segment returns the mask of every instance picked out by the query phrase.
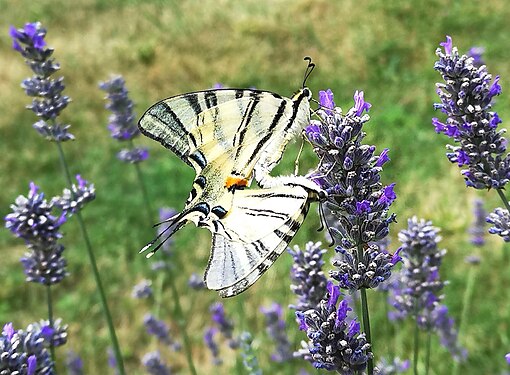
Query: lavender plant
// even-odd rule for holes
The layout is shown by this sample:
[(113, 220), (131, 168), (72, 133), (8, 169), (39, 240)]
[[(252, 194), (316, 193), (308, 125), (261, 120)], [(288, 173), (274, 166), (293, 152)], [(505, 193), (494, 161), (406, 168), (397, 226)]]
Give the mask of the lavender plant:
[(90, 241), (80, 211), (75, 208), (82, 206), (84, 202), (90, 200), (93, 194), (86, 197), (82, 195), (82, 202), (78, 201), (79, 195), (83, 190), (90, 192), (90, 187), (82, 186), (78, 181), (78, 186), (74, 189), (69, 168), (62, 147), (62, 143), (75, 138), (69, 131), (69, 126), (60, 122), (59, 117), (62, 110), (66, 108), (70, 101), (69, 97), (62, 94), (65, 87), (62, 77), (52, 78), (53, 74), (59, 70), (60, 66), (52, 57), (54, 50), (46, 46), (46, 29), (42, 27), (40, 22), (28, 23), (22, 28), (17, 29), (11, 25), (9, 32), (13, 42), (13, 49), (21, 54), (32, 71), (34, 75), (22, 82), (22, 87), (27, 95), (32, 98), (32, 103), (26, 107), (32, 110), (39, 119), (33, 126), (38, 132), (48, 140), (55, 141), (69, 190), (70, 201), (76, 202), (76, 207), (68, 207), (70, 211), (76, 214), (86, 246), (105, 317), (120, 373), (125, 375), (122, 358), (111, 316)]
[[(336, 220), (328, 224), (330, 233), (339, 243), (335, 250), (340, 256), (332, 263), (337, 269), (331, 272), (329, 276), (338, 281), (339, 286), (353, 292), (360, 289), (361, 295), (363, 322), (363, 329), (367, 336), (367, 342), (371, 341), (368, 306), (366, 294), (366, 289), (376, 287), (391, 276), (391, 270), (400, 258), (385, 251), (381, 251), (375, 242), (383, 239), (389, 232), (389, 226), (395, 219), (395, 215), (388, 212), (391, 205), (396, 198), (394, 183), (384, 186), (380, 181), (380, 173), (384, 164), (389, 161), (388, 149), (384, 149), (379, 156), (375, 155), (375, 147), (361, 143), (365, 136), (363, 125), (371, 118), (365, 113), (372, 105), (364, 100), (364, 93), (356, 91), (354, 95), (354, 106), (343, 115), (341, 108), (335, 107), (332, 91), (328, 90), (319, 92), (320, 107), (317, 112), (319, 120), (314, 120), (305, 130), (307, 136), (320, 160), (317, 170), (309, 177), (329, 194), (325, 205)], [(370, 355), (368, 359), (368, 373), (373, 373), (373, 364)]]
[(212, 315), (212, 319), (223, 336), (228, 342), (230, 348), (235, 349), (239, 346), (238, 340), (234, 338), (233, 333), (234, 326), (232, 320), (228, 319), (225, 313), (223, 304), (219, 302), (210, 305), (210, 311)]
[[(399, 239), (402, 244), (401, 249), (403, 265), (397, 281), (392, 286), (389, 302), (396, 310), (390, 314), (390, 320), (403, 319), (409, 316), (416, 322), (414, 356), (413, 363), (416, 371), (418, 360), (419, 347), (418, 336), (418, 328), (429, 333), (435, 332), (439, 335), (442, 345), (446, 347), (458, 362), (466, 358), (466, 351), (459, 345), (453, 319), (448, 316), (446, 307), (440, 303), (444, 296), (440, 293), (446, 283), (440, 279), (439, 269), (446, 251), (438, 249), (437, 244), (441, 238), (438, 234), (439, 230), (432, 226), (431, 222), (414, 217), (408, 220), (408, 228), (399, 232)], [(426, 348), (430, 352), (430, 340)], [(430, 366), (427, 360), (426, 367)], [(426, 358), (431, 358), (427, 353)]]
[(219, 347), (215, 340), (214, 341), (214, 337), (218, 332), (218, 328), (214, 327), (210, 327), (205, 330), (204, 337), (204, 342), (211, 353), (213, 357), (213, 364), (217, 366), (221, 365), (223, 361), (220, 357), (219, 352)]
[(274, 303), (267, 308), (263, 307), (260, 309), (265, 316), (266, 322), (266, 331), (276, 344), (276, 351), (271, 356), (272, 361), (279, 362), (285, 362), (293, 358), (293, 355), (290, 347), (290, 343), (287, 335), (285, 322), (282, 318), (282, 308), (278, 303)]
[(308, 343), (303, 342), (302, 347), (295, 355), (311, 362), (314, 367), (349, 375), (365, 370), (369, 361), (373, 356), (370, 343), (366, 339), (365, 333), (360, 332), (360, 325), (355, 319), (347, 323), (346, 319), (348, 312), (352, 310), (346, 300), (339, 301), (341, 295), (339, 287), (328, 280), (326, 298), (322, 300), (316, 308), (303, 312), (297, 310), (296, 315), (300, 323), (300, 330), (305, 331), (309, 340)]
[(161, 355), (158, 351), (153, 351), (155, 352), (150, 352), (144, 355), (142, 359), (142, 363), (145, 367), (149, 375), (169, 375), (172, 373), (171, 371), (162, 360)]
[(472, 227), (468, 230), (471, 235), (471, 243), (476, 246), (483, 246), (485, 242), (485, 238), (484, 238), (487, 214), (484, 208), (483, 200), (477, 198), (474, 202), (473, 217)]
[(112, 112), (109, 118), (108, 130), (110, 131), (112, 138), (122, 142), (123, 141), (129, 142), (130, 148), (122, 149), (117, 155), (120, 161), (130, 163), (138, 163), (147, 159), (149, 151), (145, 148), (135, 147), (133, 141), (140, 133), (135, 121), (136, 117), (133, 110), (134, 104), (128, 95), (128, 91), (125, 86), (125, 81), (122, 76), (117, 75), (106, 81), (100, 83), (99, 88), (106, 92), (108, 102), (105, 107)]
[(155, 336), (161, 342), (176, 351), (180, 350), (180, 344), (174, 341), (170, 334), (170, 329), (167, 324), (163, 321), (157, 319), (154, 315), (150, 314), (146, 314), (144, 317), (144, 324), (149, 334)]
[(19, 330), (15, 330), (12, 323), (8, 323), (4, 325), (0, 338), (0, 373), (5, 374), (50, 375), (55, 374), (54, 366), (49, 353), (44, 344), (45, 340), (41, 331), (32, 330), (28, 331)]
[(321, 243), (308, 242), (305, 246), (305, 250), (301, 250), (296, 244), (293, 250), (289, 248), (288, 252), (293, 256), (293, 264), (291, 270), (291, 290), (296, 294), (298, 299), (296, 304), (289, 307), (299, 311), (306, 311), (317, 306), (324, 297), (326, 293), (327, 278), (322, 270), (324, 263), (323, 256), (328, 250), (321, 248)]
[(506, 242), (510, 241), (508, 222), (510, 218), (508, 213), (510, 206), (503, 191), (510, 177), (510, 157), (506, 151), (507, 142), (503, 135), (505, 130), (498, 130), (498, 125), (502, 122), (497, 113), (491, 110), (494, 102), (493, 98), (501, 93), (501, 87), (499, 83), (499, 75), (494, 78), (489, 74), (485, 65), (478, 66), (474, 58), (459, 54), (457, 47), (453, 47), (451, 36), (447, 36), (446, 41), (439, 44), (444, 48), (444, 52), (439, 48), (435, 51), (439, 59), (433, 67), (442, 75), (444, 83), (437, 83), (437, 92), (441, 101), (433, 106), (447, 116), (446, 123), (441, 122), (438, 118), (433, 118), (432, 122), (437, 133), (442, 133), (452, 139), (457, 145), (447, 145), (448, 151), (447, 156), (450, 162), (457, 163), (465, 180), (466, 186), (478, 189), (495, 189), (504, 203), (505, 208), (496, 208), (486, 220), (494, 225), (488, 232), (501, 236)]
[(69, 351), (67, 354), (65, 363), (68, 373), (68, 375), (84, 375), (83, 366), (83, 362), (79, 355), (72, 351)]
[(153, 295), (152, 283), (150, 280), (144, 279), (134, 286), (131, 294), (133, 298), (139, 299), (143, 299), (152, 297)]

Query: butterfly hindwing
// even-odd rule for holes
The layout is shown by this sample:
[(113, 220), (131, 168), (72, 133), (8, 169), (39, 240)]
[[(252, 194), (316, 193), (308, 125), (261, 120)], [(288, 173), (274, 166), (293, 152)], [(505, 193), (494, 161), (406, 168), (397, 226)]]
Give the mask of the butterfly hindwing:
[(301, 225), (306, 215), (311, 200), (310, 193), (304, 188), (300, 186), (277, 186), (269, 189), (254, 189), (236, 192), (231, 211), (225, 218), (221, 219), (217, 233), (213, 233), (212, 250), (205, 276), (205, 280), (207, 287), (218, 291), (222, 297), (228, 297), (239, 294), (255, 282), (273, 263), (285, 249)]

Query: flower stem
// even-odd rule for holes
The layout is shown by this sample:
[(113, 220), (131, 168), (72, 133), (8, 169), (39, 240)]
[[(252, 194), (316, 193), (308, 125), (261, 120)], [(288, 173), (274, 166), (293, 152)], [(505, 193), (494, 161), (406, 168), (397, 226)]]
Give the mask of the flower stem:
[(160, 317), (161, 305), (163, 297), (163, 288), (165, 279), (165, 275), (164, 272), (160, 272), (157, 279), (157, 283), (155, 297), (155, 314), (154, 312), (155, 317), (159, 319)]
[(418, 375), (418, 366), (419, 346), (419, 328), (417, 322), (415, 322), (414, 327), (414, 341), (413, 362), (413, 373), (414, 375)]
[(425, 374), (427, 375), (429, 374), (430, 362), (431, 344), (431, 340), (432, 334), (430, 330), (427, 333), (426, 356), (425, 354), (425, 367), (426, 365)]
[[(146, 209), (146, 211), (149, 222), (152, 222), (152, 214), (153, 212), (152, 207), (146, 186), (144, 182), (143, 176), (139, 163), (134, 163), (135, 169), (142, 193)], [(131, 147), (135, 149), (135, 146), (133, 141), (131, 138), (130, 143), (131, 141)]]
[(510, 205), (507, 199), (506, 198), (504, 193), (502, 189), (499, 188), (495, 190), (499, 193), (498, 194), (502, 200), (504, 204), (506, 209), (510, 212)]
[(186, 322), (184, 318), (182, 309), (180, 304), (179, 295), (177, 288), (175, 284), (174, 277), (172, 274), (172, 270), (169, 270), (169, 279), (170, 287), (172, 292), (173, 300), (175, 303), (175, 311), (177, 319), (176, 320), (182, 334), (184, 343), (184, 348), (186, 355), (187, 360), (190, 371), (193, 375), (197, 375), (194, 365), (193, 360), (190, 341), (186, 329)]
[[(362, 317), (363, 329), (366, 335), (367, 342), (371, 345), (371, 349), (372, 353), (374, 352), (373, 348), (373, 344), (371, 338), (369, 314), (368, 304), (366, 292), (366, 288), (360, 288), (361, 303)], [(367, 375), (373, 375), (374, 367), (373, 362), (373, 358), (369, 358), (367, 365)], [(357, 247), (358, 257), (359, 261), (362, 261), (364, 258), (364, 252), (363, 245), (359, 244)]]
[[(471, 302), (471, 298), (473, 294), (475, 282), (476, 277), (477, 269), (476, 265), (471, 267), (469, 272), (465, 290), (463, 297), (463, 306), (460, 318), (458, 325), (458, 337), (460, 338), (462, 332), (466, 322), (470, 308)], [(454, 361), (454, 365), (452, 375), (457, 375), (459, 370), (459, 361)]]
[[(97, 265), (90, 240), (83, 219), (79, 210), (75, 215), (76, 215), (85, 243), (97, 288), (99, 294), (103, 312), (105, 316), (116, 361), (116, 364), (120, 375), (125, 375), (124, 365), (119, 345), (110, 311), (109, 310), (106, 297)], [(71, 191), (72, 181), (68, 165), (67, 164), (61, 143), (57, 141), (56, 142), (62, 167), (67, 180), (67, 183)]]
[[(53, 309), (51, 285), (46, 285), (46, 293), (48, 309), (48, 317), (49, 325), (53, 330), (54, 326)], [(53, 344), (53, 339), (51, 343), (50, 341), (50, 351), (52, 360), (55, 365), (55, 348)]]

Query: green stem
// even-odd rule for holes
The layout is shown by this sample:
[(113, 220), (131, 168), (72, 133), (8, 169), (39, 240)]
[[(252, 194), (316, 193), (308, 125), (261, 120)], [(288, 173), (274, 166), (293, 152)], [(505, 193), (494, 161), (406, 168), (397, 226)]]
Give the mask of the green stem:
[[(476, 265), (472, 265), (469, 272), (466, 284), (466, 288), (463, 297), (463, 307), (458, 325), (458, 337), (460, 338), (464, 329), (470, 308), (472, 294), (473, 296), (475, 282), (477, 269)], [(459, 370), (459, 361), (455, 361), (453, 370), (451, 375), (457, 375)]]
[(430, 362), (431, 344), (431, 340), (432, 334), (430, 330), (427, 333), (427, 340), (426, 349), (425, 364), (426, 368), (425, 369), (425, 374), (427, 375), (429, 374)]
[(159, 319), (163, 294), (163, 289), (165, 277), (165, 272), (161, 271), (158, 276), (157, 281), (157, 286), (155, 296), (155, 317)]
[(413, 373), (414, 375), (418, 375), (418, 366), (419, 346), (419, 328), (417, 323), (415, 320), (414, 329), (414, 342), (413, 363)]
[[(52, 300), (52, 296), (51, 285), (46, 285), (46, 293), (48, 309), (48, 317), (49, 325), (53, 330), (54, 326), (53, 307)], [(50, 346), (50, 351), (53, 364), (54, 362), (55, 364), (55, 348), (52, 341), (51, 341)]]
[[(146, 211), (149, 222), (153, 222), (152, 215), (153, 211), (146, 186), (144, 182), (143, 175), (139, 163), (134, 163), (135, 169), (142, 193), (146, 209)], [(130, 140), (132, 149), (136, 147), (135, 146), (133, 140)]]
[(510, 212), (510, 205), (507, 199), (506, 198), (504, 193), (502, 189), (500, 188), (499, 188), (495, 190), (499, 193), (498, 194), (502, 200), (507, 210)]
[[(76, 215), (85, 243), (97, 288), (99, 294), (103, 312), (105, 316), (116, 361), (116, 364), (120, 375), (125, 375), (125, 371), (122, 357), (112, 318), (108, 306), (106, 297), (93, 251), (91, 243), (83, 220), (80, 211), (77, 211)], [(72, 181), (68, 165), (67, 164), (61, 143), (57, 141), (57, 146), (61, 163), (67, 180), (68, 185), (71, 191)]]
[[(370, 324), (369, 315), (368, 300), (367, 302), (366, 288), (360, 288), (361, 303), (362, 317), (363, 329), (366, 335), (367, 342), (371, 345), (371, 350), (374, 354), (373, 344), (371, 338)], [(373, 362), (373, 358), (369, 358), (367, 365), (367, 375), (373, 375), (374, 367)], [(358, 256), (358, 261), (362, 261), (364, 258), (364, 254), (363, 245), (359, 244), (357, 248)]]
[(193, 375), (197, 375), (197, 373), (194, 366), (189, 337), (188, 338), (186, 327), (186, 322), (184, 318), (182, 309), (180, 304), (179, 295), (177, 288), (175, 284), (173, 275), (170, 269), (169, 281), (173, 299), (175, 303), (175, 311), (177, 319), (176, 320), (182, 334), (184, 342), (184, 348), (186, 355), (187, 360), (190, 371)]

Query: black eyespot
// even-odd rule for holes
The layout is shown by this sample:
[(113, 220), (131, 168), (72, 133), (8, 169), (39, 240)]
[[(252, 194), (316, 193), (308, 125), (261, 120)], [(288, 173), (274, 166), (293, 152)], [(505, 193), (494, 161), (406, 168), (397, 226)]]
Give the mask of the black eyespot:
[(312, 93), (310, 89), (306, 88), (307, 87), (303, 88), (302, 92), (305, 97), (306, 97), (310, 100), (312, 97)]

